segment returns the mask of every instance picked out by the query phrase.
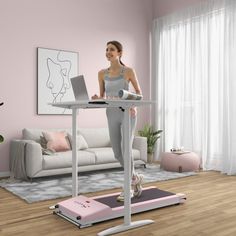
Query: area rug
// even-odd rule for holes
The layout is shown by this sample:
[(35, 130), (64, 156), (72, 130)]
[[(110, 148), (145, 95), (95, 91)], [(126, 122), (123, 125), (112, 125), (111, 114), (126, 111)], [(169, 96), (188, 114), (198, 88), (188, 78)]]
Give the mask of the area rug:
[[(69, 196), (71, 196), (72, 190), (72, 183), (71, 174), (66, 176), (46, 177), (34, 179), (32, 182), (22, 181), (0, 180), (0, 187), (4, 188), (23, 199), (27, 202), (30, 203), (46, 200), (59, 198)], [(78, 185), (79, 193), (86, 193), (93, 192), (110, 189), (118, 188), (123, 186), (123, 181), (124, 175), (122, 169), (111, 169), (109, 170), (80, 173), (78, 179)], [(196, 175), (196, 172), (183, 172), (185, 173), (170, 172), (162, 170), (159, 165), (147, 165), (147, 168), (136, 168), (137, 172), (145, 176), (144, 183), (147, 183), (161, 181)]]

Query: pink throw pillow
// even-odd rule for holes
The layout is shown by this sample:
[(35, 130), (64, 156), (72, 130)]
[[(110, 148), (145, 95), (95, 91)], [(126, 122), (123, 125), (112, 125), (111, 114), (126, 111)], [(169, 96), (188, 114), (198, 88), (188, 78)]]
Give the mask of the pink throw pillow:
[(49, 149), (56, 152), (63, 151), (71, 150), (70, 149), (70, 147), (67, 136), (67, 133), (63, 131), (59, 132), (43, 132), (42, 131), (43, 135), (47, 141), (47, 149)]

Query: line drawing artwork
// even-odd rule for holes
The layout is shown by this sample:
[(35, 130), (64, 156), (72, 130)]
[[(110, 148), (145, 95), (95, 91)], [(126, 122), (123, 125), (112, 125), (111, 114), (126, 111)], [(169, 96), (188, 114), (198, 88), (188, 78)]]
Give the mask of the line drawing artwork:
[(51, 58), (47, 58), (48, 78), (46, 85), (51, 91), (51, 93), (53, 97), (52, 103), (59, 102), (61, 102), (63, 97), (66, 92), (66, 90), (70, 88), (71, 84), (69, 80), (69, 76), (72, 62), (68, 60), (60, 60), (59, 57), (60, 52), (58, 52), (57, 57), (57, 61), (61, 63), (58, 63)]
[(48, 105), (49, 103), (53, 103), (66, 101), (70, 101), (74, 99), (73, 97), (70, 79), (71, 78), (77, 75), (77, 53), (51, 49), (38, 48), (38, 114), (71, 114), (71, 111), (66, 109), (53, 107)]

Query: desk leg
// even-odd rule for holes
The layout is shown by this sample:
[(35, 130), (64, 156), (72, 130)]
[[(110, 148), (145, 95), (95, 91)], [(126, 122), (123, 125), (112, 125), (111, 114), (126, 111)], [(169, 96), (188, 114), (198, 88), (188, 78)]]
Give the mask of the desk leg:
[(131, 201), (130, 197), (131, 183), (131, 153), (130, 132), (130, 121), (129, 108), (126, 108), (124, 114), (123, 130), (124, 140), (124, 193), (125, 198), (124, 205), (124, 224), (113, 227), (98, 233), (99, 236), (111, 235), (117, 233), (129, 230), (135, 228), (150, 224), (154, 222), (153, 220), (143, 220), (132, 222), (131, 221)]
[(72, 197), (74, 197), (78, 195), (78, 168), (77, 151), (76, 143), (77, 135), (77, 110), (78, 109), (74, 108), (72, 110)]
[(124, 203), (124, 224), (126, 225), (130, 225), (131, 221), (131, 201), (130, 197), (131, 185), (131, 154), (130, 135), (130, 122), (129, 109), (127, 108), (124, 113), (123, 131), (124, 139), (124, 149), (123, 153), (124, 157), (124, 198), (125, 196)]

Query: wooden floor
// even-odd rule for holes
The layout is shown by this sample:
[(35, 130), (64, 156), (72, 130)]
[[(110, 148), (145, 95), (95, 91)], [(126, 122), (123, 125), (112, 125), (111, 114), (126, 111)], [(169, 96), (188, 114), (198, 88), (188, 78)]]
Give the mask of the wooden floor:
[[(116, 235), (143, 236), (163, 236), (200, 236), (204, 235), (211, 236), (236, 236), (236, 176), (229, 176), (223, 175), (217, 172), (199, 172), (197, 176), (194, 176), (167, 181), (152, 183), (144, 186), (155, 185), (164, 190), (171, 191), (176, 193), (181, 192), (187, 194), (187, 202), (184, 204), (164, 208), (134, 215), (131, 220), (154, 219), (155, 223)], [(122, 218), (101, 223), (96, 224), (91, 227), (80, 229), (74, 225), (57, 216), (52, 214), (52, 211), (47, 207), (54, 204), (59, 200), (52, 200), (29, 204), (0, 187), (0, 236), (7, 236), (11, 235), (18, 236), (32, 236), (36, 235), (43, 236), (85, 236), (96, 235), (96, 233), (108, 228), (123, 223)], [(101, 194), (115, 192), (115, 191), (102, 191)], [(93, 196), (93, 194), (89, 194), (86, 196)]]

